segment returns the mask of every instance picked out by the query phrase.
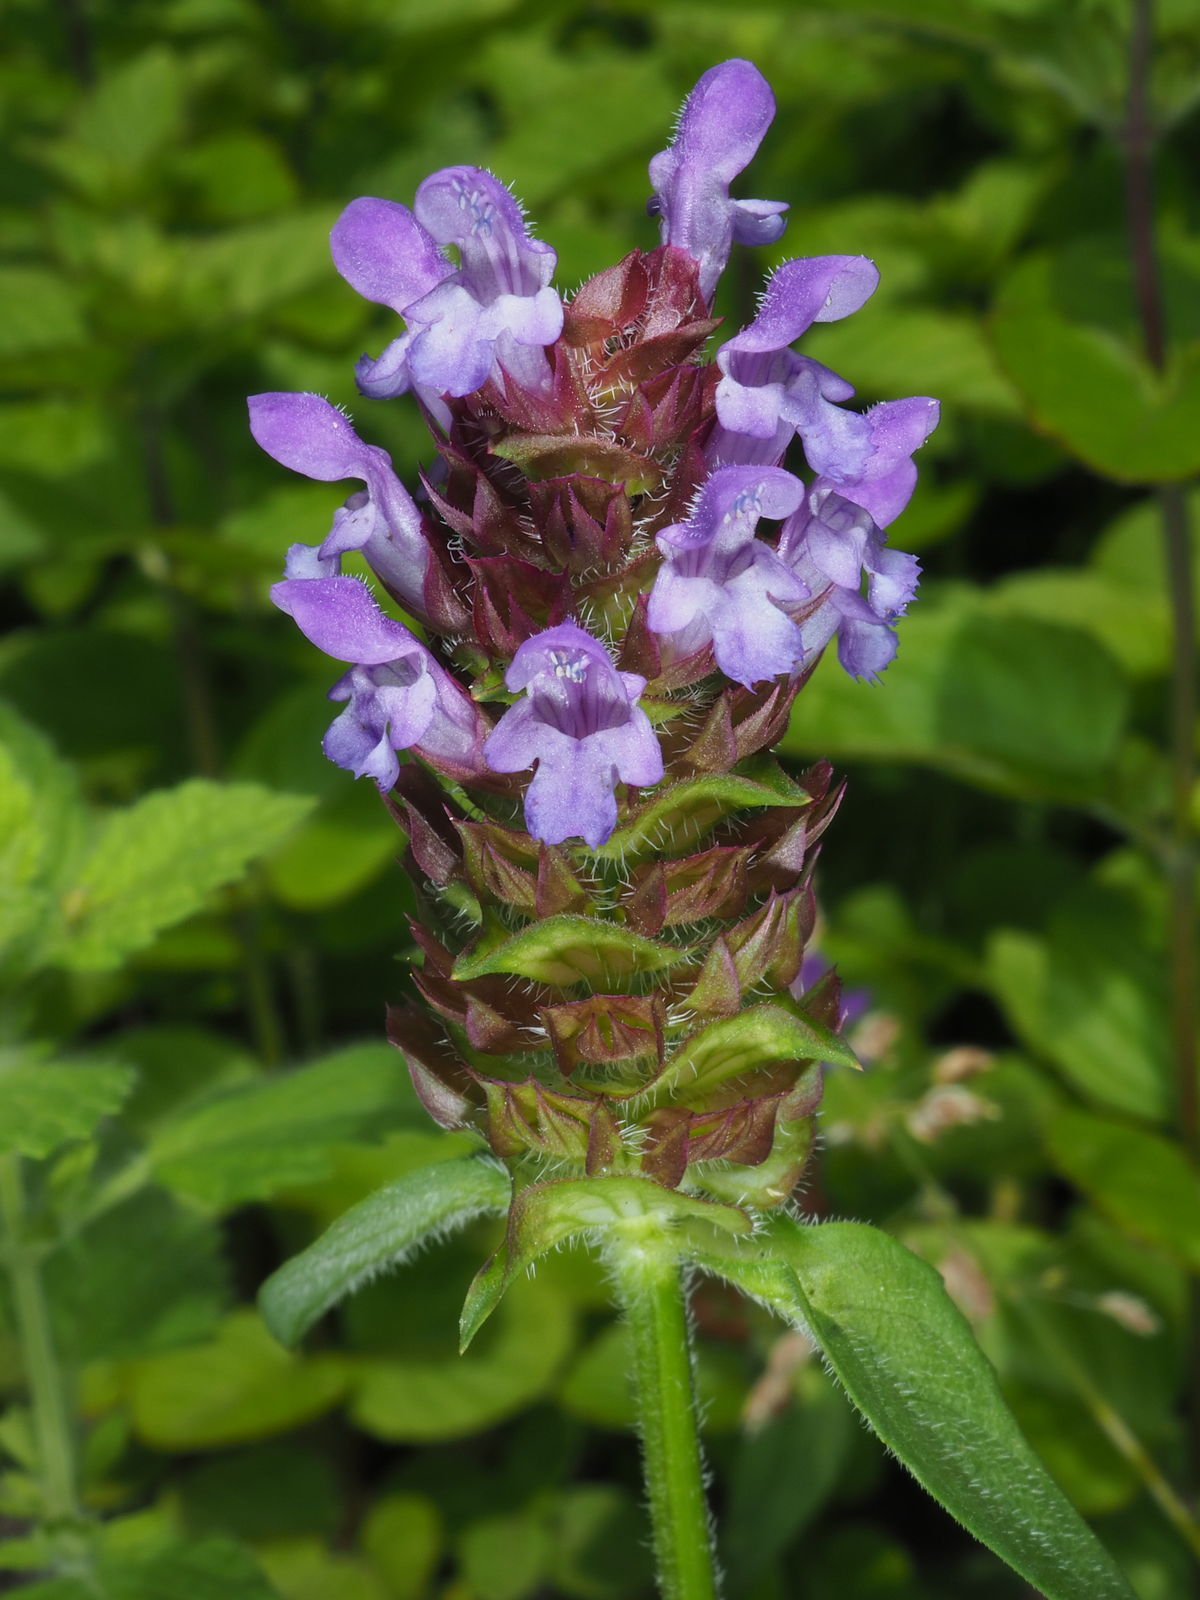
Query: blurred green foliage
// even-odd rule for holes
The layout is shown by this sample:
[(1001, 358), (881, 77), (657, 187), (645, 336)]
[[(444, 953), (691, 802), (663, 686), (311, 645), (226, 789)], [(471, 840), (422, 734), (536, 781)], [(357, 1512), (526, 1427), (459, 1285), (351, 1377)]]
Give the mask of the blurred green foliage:
[[(255, 1287), (283, 1258), (377, 1186), (463, 1148), (425, 1120), (380, 1029), (411, 952), (396, 828), (373, 794), (320, 756), (327, 669), (264, 598), (288, 543), (320, 537), (338, 494), (284, 479), (248, 440), (243, 396), (265, 388), (313, 388), (351, 406), (408, 477), (428, 449), (414, 408), (354, 402), (352, 359), (389, 337), (389, 319), (333, 274), (325, 235), (341, 204), (364, 192), (406, 199), (430, 168), (468, 160), (512, 179), (571, 285), (650, 238), (644, 166), (698, 72), (730, 54), (756, 58), (781, 106), (749, 189), (794, 205), (784, 253), (865, 252), (883, 281), (869, 307), (806, 344), (875, 399), (930, 392), (944, 409), (896, 543), (920, 552), (927, 578), (883, 687), (852, 683), (827, 661), (799, 700), (787, 754), (831, 756), (852, 780), (823, 862), (824, 950), (871, 999), (857, 1038), (872, 1070), (832, 1074), (808, 1209), (880, 1222), (938, 1267), (972, 1322), (1029, 1437), (1148, 1600), (1189, 1593), (1195, 1569), (1151, 1476), (1183, 1483), (1188, 1273), (1200, 1270), (1200, 1180), (1173, 1140), (1163, 873), (1171, 776), (1163, 729), (1171, 634), (1153, 484), (1200, 472), (1200, 25), (1188, 0), (1160, 0), (1153, 103), (1161, 132), (1159, 219), (1171, 356), (1161, 376), (1139, 354), (1116, 142), (1126, 95), (1125, 0), (608, 0), (9, 0), (0, 80), (0, 554), (7, 633), (0, 647), (0, 1118), (10, 1285), (0, 1292), (0, 1567), (39, 1600), (524, 1600), (636, 1600), (651, 1589), (621, 1335), (587, 1256), (557, 1255), (506, 1299), (465, 1359), (455, 1354), (458, 1302), (495, 1232), (490, 1222), (364, 1291), (294, 1354), (274, 1344), (252, 1306)], [(902, 1478), (793, 1335), (708, 1282), (693, 1302), (730, 1593), (740, 1600), (1014, 1599), (1027, 1591)], [(744, 319), (768, 259), (742, 256), (723, 291), (727, 318)], [(58, 1354), (49, 1371), (28, 1352), (31, 1285)], [(59, 1396), (77, 1452), (64, 1463), (37, 1422)]]

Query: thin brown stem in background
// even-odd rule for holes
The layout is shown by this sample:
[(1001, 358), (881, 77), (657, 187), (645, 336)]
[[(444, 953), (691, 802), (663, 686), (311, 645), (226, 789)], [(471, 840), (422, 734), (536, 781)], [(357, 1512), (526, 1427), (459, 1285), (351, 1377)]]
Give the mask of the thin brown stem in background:
[[(1171, 1020), (1178, 1118), (1182, 1141), (1192, 1159), (1200, 1162), (1200, 1091), (1197, 1060), (1196, 841), (1190, 812), (1196, 780), (1195, 742), (1198, 664), (1192, 552), (1187, 495), (1182, 484), (1165, 484), (1158, 491), (1162, 522), (1166, 583), (1172, 618), (1170, 709), (1171, 816), (1166, 867), (1170, 892), (1169, 916)], [(1167, 331), (1155, 232), (1153, 166), (1156, 141), (1150, 102), (1154, 15), (1152, 0), (1134, 0), (1130, 39), (1127, 113), (1123, 132), (1129, 245), (1136, 304), (1146, 359), (1161, 373), (1167, 366)], [(1189, 1406), (1193, 1484), (1200, 1488), (1200, 1286), (1192, 1286), (1192, 1389)]]

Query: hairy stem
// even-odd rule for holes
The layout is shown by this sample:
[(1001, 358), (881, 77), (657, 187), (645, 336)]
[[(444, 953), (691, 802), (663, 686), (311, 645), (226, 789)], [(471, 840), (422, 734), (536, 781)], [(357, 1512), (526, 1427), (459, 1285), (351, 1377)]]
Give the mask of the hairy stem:
[(31, 1248), (27, 1238), (25, 1197), (20, 1156), (9, 1154), (0, 1157), (0, 1208), (6, 1263), (11, 1283), (15, 1323), (30, 1399), (46, 1522), (76, 1521), (81, 1515), (77, 1494), (74, 1434), (64, 1381), (54, 1348), (49, 1317), (36, 1251)]
[(643, 1449), (645, 1475), (662, 1600), (716, 1600), (717, 1590), (698, 1430), (690, 1338), (678, 1261), (664, 1239), (639, 1232), (613, 1235), (609, 1248), (619, 1302), (631, 1329), (637, 1409)]

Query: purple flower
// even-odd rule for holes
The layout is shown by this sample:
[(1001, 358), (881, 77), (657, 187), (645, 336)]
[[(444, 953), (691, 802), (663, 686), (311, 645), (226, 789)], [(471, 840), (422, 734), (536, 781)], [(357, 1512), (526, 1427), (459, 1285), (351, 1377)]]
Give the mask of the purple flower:
[(342, 553), (359, 548), (387, 588), (405, 605), (420, 614), (424, 614), (424, 583), (430, 557), (417, 507), (392, 470), (390, 458), (383, 449), (363, 443), (346, 416), (319, 395), (304, 393), (265, 393), (249, 398), (250, 428), (255, 439), (270, 456), (292, 470), (322, 482), (361, 478), (367, 489), (353, 493), (335, 514), (332, 529), (319, 546), (294, 545), (289, 551), (286, 575), (290, 578), (328, 577), (338, 572)]
[(647, 619), (654, 632), (671, 637), (676, 656), (688, 655), (711, 640), (716, 661), (726, 676), (747, 685), (794, 670), (804, 650), (799, 629), (783, 608), (796, 606), (810, 595), (805, 583), (754, 533), (760, 517), (783, 518), (796, 511), (805, 495), (802, 482), (776, 467), (725, 466), (717, 469), (704, 483), (689, 520), (664, 529), (657, 541), (665, 556), (649, 598)]
[[(798, 976), (789, 987), (790, 994), (799, 1002), (823, 979), (834, 977), (836, 970), (818, 949), (810, 946), (806, 950)], [(866, 1014), (874, 999), (873, 991), (864, 987), (840, 990), (837, 1015), (830, 1025), (836, 1033), (843, 1034)], [(860, 1049), (857, 1053), (864, 1062), (870, 1059)], [(832, 1064), (825, 1062), (827, 1069)]]
[(648, 717), (635, 703), (646, 685), (644, 677), (617, 671), (605, 646), (572, 620), (538, 633), (520, 645), (504, 679), (510, 691), (525, 691), (525, 697), (507, 710), (486, 742), (484, 753), (489, 766), (497, 772), (516, 772), (537, 765), (525, 797), (525, 821), (531, 835), (551, 845), (578, 835), (594, 850), (610, 837), (618, 819), (614, 789), (618, 779), (644, 788), (663, 778), (662, 754)]
[[(874, 682), (898, 651), (893, 623), (904, 612), (916, 589), (920, 570), (915, 556), (886, 547), (880, 529), (868, 511), (819, 480), (783, 527), (778, 555), (820, 603), (799, 624), (805, 657), (809, 659), (837, 635), (839, 661), (849, 674)], [(861, 591), (864, 575), (867, 581), (865, 597)]]
[(857, 418), (834, 403), (851, 398), (854, 388), (818, 362), (789, 348), (813, 323), (839, 320), (860, 308), (877, 287), (878, 273), (873, 263), (859, 255), (792, 259), (780, 266), (767, 283), (756, 319), (717, 351), (717, 362), (723, 375), (715, 394), (719, 423), (708, 445), (710, 462), (780, 462), (794, 432), (799, 432), (806, 446), (820, 440), (826, 454), (850, 447)]
[(673, 143), (653, 158), (648, 169), (655, 193), (647, 208), (661, 217), (661, 243), (682, 249), (698, 263), (701, 292), (710, 301), (735, 239), (746, 244), (774, 243), (786, 228), (786, 203), (731, 199), (728, 184), (750, 163), (775, 113), (775, 101), (768, 84), (753, 63), (735, 57), (704, 72), (685, 102)]
[[(418, 188), (413, 212), (392, 202), (364, 198), (351, 204), (333, 230), (332, 241), (337, 268), (365, 297), (393, 306), (406, 320), (408, 328), (375, 362), (364, 357), (356, 370), (360, 387), (373, 397), (395, 396), (411, 386), (444, 424), (449, 414), (430, 397), (471, 394), (498, 372), (534, 388), (548, 381), (549, 367), (542, 348), (559, 338), (563, 317), (562, 302), (549, 284), (558, 258), (551, 247), (530, 237), (517, 201), (495, 177), (479, 168), (460, 165), (435, 172)], [(455, 246), (461, 263), (456, 269), (439, 247)]]
[(395, 752), (412, 747), (452, 777), (478, 776), (483, 769), (479, 746), (486, 726), (472, 701), (413, 634), (398, 621), (383, 614), (362, 582), (349, 576), (286, 579), (272, 586), (271, 597), (280, 609), (291, 615), (307, 638), (330, 657), (355, 664), (330, 690), (331, 700), (349, 702), (327, 732), (322, 748), (329, 759), (359, 776), (370, 775), (385, 793), (395, 782), (400, 767)]
[(808, 461), (818, 475), (816, 487), (829, 487), (868, 512), (879, 529), (888, 526), (907, 505), (916, 483), (917, 469), (911, 458), (938, 425), (940, 410), (938, 402), (926, 396), (879, 403), (864, 414), (842, 413), (851, 419), (851, 426), (841, 440), (823, 439), (814, 447), (804, 440)]
[[(455, 270), (436, 242), (408, 208), (394, 201), (364, 196), (351, 202), (336, 221), (329, 240), (337, 271), (363, 298), (386, 305), (402, 316)], [(364, 355), (355, 366), (359, 391), (372, 398), (387, 398), (403, 393), (412, 386), (407, 360), (409, 348), (421, 329), (416, 326), (392, 342), (377, 360)], [(435, 391), (418, 388), (418, 397), (444, 426), (449, 418)]]

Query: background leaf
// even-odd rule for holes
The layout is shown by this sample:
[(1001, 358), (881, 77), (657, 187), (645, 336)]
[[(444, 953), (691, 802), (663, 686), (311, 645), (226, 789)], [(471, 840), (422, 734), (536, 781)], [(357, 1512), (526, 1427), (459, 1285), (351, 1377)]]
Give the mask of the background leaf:
[(59, 957), (65, 964), (82, 970), (111, 967), (153, 940), (158, 932), (198, 910), (214, 890), (239, 876), (248, 861), (272, 848), (303, 818), (311, 803), (300, 797), (276, 794), (251, 784), (222, 785), (195, 778), (173, 790), (150, 795), (126, 811), (114, 814), (103, 826), (66, 900), (67, 926)]
[(1128, 1600), (1133, 1591), (1026, 1443), (1001, 1396), (995, 1376), (937, 1275), (890, 1237), (862, 1224), (840, 1222), (807, 1229), (785, 1220), (770, 1227), (767, 1248), (796, 1275), (794, 1281), (769, 1263), (764, 1271), (732, 1269), (728, 1274), (789, 1318), (807, 1325), (849, 1395), (884, 1441), (943, 1505), (1051, 1600), (1083, 1600), (1102, 1596)]

